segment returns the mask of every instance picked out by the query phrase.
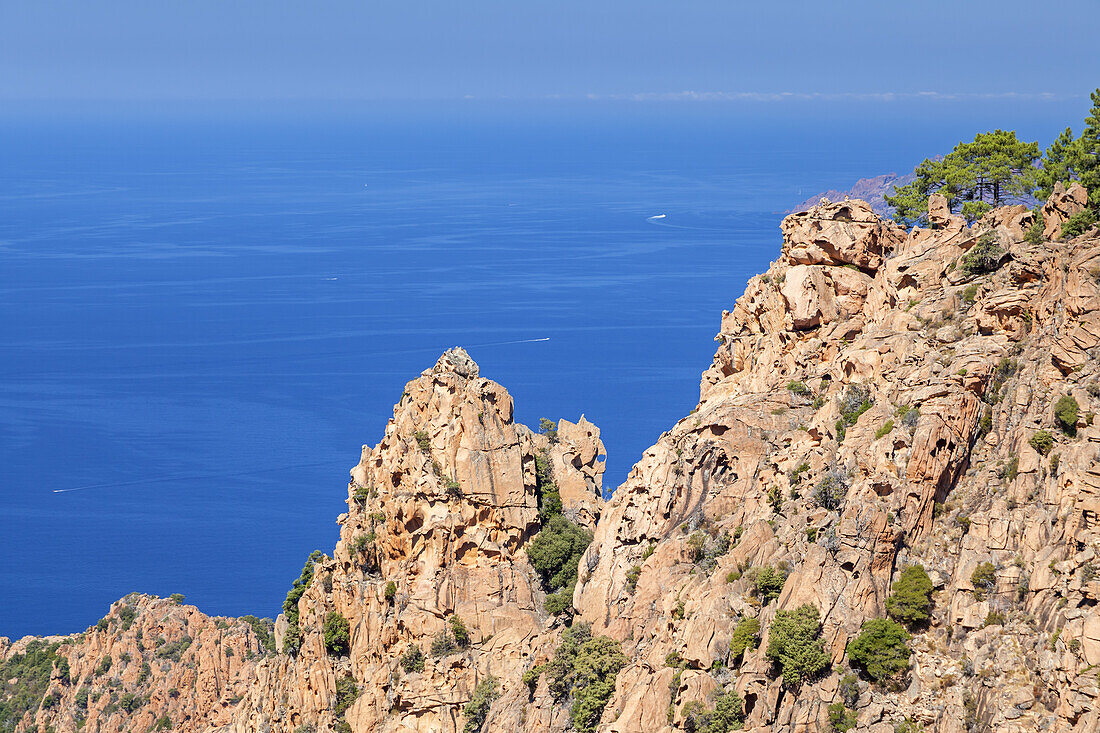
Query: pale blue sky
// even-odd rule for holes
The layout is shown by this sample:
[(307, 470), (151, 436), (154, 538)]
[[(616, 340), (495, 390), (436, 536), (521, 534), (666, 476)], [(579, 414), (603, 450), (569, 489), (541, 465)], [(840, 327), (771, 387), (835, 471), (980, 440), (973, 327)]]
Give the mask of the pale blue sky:
[(1064, 0), (1053, 13), (1043, 3), (981, 0), (948, 2), (818, 1), (735, 2), (731, 0), (615, 0), (553, 3), (530, 0), (472, 0), (376, 2), (339, 0), (35, 0), (0, 3), (0, 100), (314, 100), (587, 97), (775, 99), (786, 93), (836, 95), (1004, 95), (1082, 97), (1100, 83), (1096, 38), (1100, 12), (1098, 0)]

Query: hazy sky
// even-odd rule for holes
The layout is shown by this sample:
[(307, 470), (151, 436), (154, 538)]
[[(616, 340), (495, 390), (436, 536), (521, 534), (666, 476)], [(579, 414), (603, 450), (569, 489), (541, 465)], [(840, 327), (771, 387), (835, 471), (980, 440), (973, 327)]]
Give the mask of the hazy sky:
[(1100, 57), (1097, 53), (1100, 1), (1065, 0), (1049, 13), (1043, 3), (1006, 0), (799, 2), (779, 0), (745, 3), (728, 0), (588, 0), (584, 2), (524, 0), (395, 0), (391, 2), (336, 0), (69, 0), (8, 0), (0, 4), (0, 99), (395, 99), (623, 96), (718, 96), (800, 94), (852, 95), (917, 93), (1082, 96), (1100, 84)]

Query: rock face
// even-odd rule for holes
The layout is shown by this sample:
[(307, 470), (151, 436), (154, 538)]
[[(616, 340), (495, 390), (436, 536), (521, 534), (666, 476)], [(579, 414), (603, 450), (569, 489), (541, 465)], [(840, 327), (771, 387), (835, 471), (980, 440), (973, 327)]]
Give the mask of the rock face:
[[(182, 730), (275, 731), (665, 731), (721, 731), (716, 702), (739, 695), (745, 730), (824, 731), (842, 713), (859, 733), (889, 733), (906, 721), (927, 731), (1090, 731), (1100, 729), (1100, 576), (1096, 575), (1100, 542), (1100, 368), (1100, 239), (1027, 243), (1035, 214), (1019, 206), (996, 209), (970, 228), (932, 197), (929, 229), (901, 230), (859, 201), (825, 204), (784, 220), (782, 253), (722, 317), (713, 364), (702, 374), (699, 405), (650, 447), (606, 504), (602, 499), (603, 448), (598, 429), (584, 418), (538, 434), (514, 422), (511, 397), (458, 348), (407, 386), (378, 445), (365, 448), (352, 474), (336, 550), (315, 561), (291, 616), (276, 621), (274, 646), (301, 644), (295, 653), (265, 652), (252, 623), (208, 619), (192, 609), (153, 599), (134, 601), (143, 642), (114, 628), (63, 641), (73, 680), (49, 682), (60, 698), (21, 726), (75, 730), (78, 688), (97, 690), (86, 715), (104, 730), (147, 730), (164, 713)], [(559, 489), (562, 515), (594, 533), (579, 562), (571, 615), (622, 650), (626, 662), (590, 724), (572, 724), (569, 697), (550, 684), (543, 666), (558, 650), (570, 614), (549, 615), (542, 580), (527, 555), (543, 526), (547, 471)], [(912, 628), (910, 670), (881, 684), (854, 675), (848, 646), (868, 619), (882, 618), (901, 570), (916, 563), (926, 569), (935, 590), (929, 621)], [(826, 668), (789, 687), (767, 654), (777, 617), (806, 604), (817, 607)], [(150, 673), (137, 680), (152, 638), (177, 639), (185, 630), (195, 641), (178, 663), (153, 657)], [(1043, 210), (1045, 228), (1058, 232), (1079, 193), (1057, 191)], [(130, 657), (115, 689), (88, 670), (124, 648)], [(107, 712), (112, 694), (132, 688), (149, 698), (148, 713)], [(348, 621), (347, 648), (326, 648), (324, 626), (337, 614)], [(759, 638), (731, 652), (735, 628), (749, 618), (759, 623)], [(455, 617), (468, 629), (468, 645), (454, 645)], [(477, 714), (466, 704), (491, 689)]]
[(1041, 209), (1044, 220), (1044, 239), (1057, 240), (1061, 234), (1062, 227), (1071, 217), (1084, 209), (1088, 202), (1088, 193), (1084, 187), (1077, 183), (1073, 183), (1067, 191), (1064, 183), (1057, 183), (1051, 196)]
[[(79, 730), (111, 732), (160, 730), (201, 731), (229, 722), (238, 702), (254, 680), (258, 659), (266, 652), (260, 640), (267, 630), (258, 619), (254, 625), (240, 619), (206, 617), (194, 607), (169, 600), (133, 594), (113, 604), (107, 616), (84, 633), (70, 637), (52, 637), (45, 641), (58, 643), (56, 655), (68, 668), (67, 674), (55, 663), (44, 698), (48, 700), (33, 717), (27, 716), (16, 730), (55, 730), (59, 733)], [(25, 651), (30, 638), (8, 646), (0, 641), (0, 660)]]

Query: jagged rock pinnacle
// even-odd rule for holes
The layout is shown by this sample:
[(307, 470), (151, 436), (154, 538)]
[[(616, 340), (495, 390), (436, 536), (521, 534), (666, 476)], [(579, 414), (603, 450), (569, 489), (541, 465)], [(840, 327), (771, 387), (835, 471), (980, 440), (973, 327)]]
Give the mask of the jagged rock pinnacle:
[(479, 368), (477, 364), (461, 346), (455, 346), (444, 352), (430, 371), (432, 373), (453, 373), (465, 378), (474, 379), (479, 376)]

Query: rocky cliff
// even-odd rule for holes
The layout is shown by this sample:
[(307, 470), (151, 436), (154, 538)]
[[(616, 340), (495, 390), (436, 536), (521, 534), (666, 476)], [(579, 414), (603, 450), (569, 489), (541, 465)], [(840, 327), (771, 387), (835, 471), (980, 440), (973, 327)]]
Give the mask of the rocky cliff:
[[(1100, 584), (1096, 570), (1100, 530), (1100, 281), (1100, 231), (1056, 242), (1061, 223), (1087, 201), (1084, 189), (1058, 190), (1039, 214), (1020, 206), (997, 209), (970, 227), (935, 196), (930, 203), (931, 229), (901, 230), (860, 201), (826, 204), (784, 219), (781, 255), (722, 316), (714, 360), (702, 375), (699, 404), (645, 452), (623, 484), (603, 503), (600, 431), (583, 418), (534, 431), (514, 422), (511, 397), (458, 348), (407, 385), (379, 444), (365, 448), (351, 475), (339, 542), (330, 556), (311, 557), (271, 635), (257, 620), (209, 619), (190, 607), (143, 597), (124, 599), (98, 628), (56, 642), (42, 705), (18, 729), (92, 730), (331, 731), (812, 731), (1090, 731), (1100, 728)], [(11, 662), (33, 641), (0, 645), (0, 658)], [(546, 567), (567, 561), (569, 572), (551, 579)]]

